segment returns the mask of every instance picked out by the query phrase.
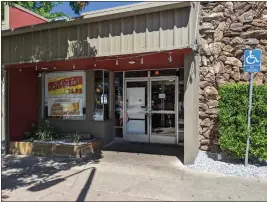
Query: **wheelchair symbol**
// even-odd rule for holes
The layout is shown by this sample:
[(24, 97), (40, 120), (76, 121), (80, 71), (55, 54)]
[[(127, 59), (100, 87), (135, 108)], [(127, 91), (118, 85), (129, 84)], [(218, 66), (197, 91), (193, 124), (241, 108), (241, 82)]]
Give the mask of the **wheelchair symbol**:
[(249, 51), (249, 56), (247, 57), (246, 58), (247, 65), (248, 64), (253, 65), (251, 64), (259, 63), (259, 61), (253, 54), (252, 56), (252, 51)]

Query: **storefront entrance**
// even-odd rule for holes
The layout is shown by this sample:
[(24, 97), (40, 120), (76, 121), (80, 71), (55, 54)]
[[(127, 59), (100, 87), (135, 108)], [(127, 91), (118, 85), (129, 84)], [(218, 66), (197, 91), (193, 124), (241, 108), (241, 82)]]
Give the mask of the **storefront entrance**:
[(123, 121), (124, 119), (123, 128), (123, 139), (136, 142), (160, 143), (163, 144), (176, 144), (179, 142), (178, 127), (179, 127), (178, 122), (178, 76), (158, 76), (160, 77), (124, 78), (124, 101), (123, 99), (124, 106)]

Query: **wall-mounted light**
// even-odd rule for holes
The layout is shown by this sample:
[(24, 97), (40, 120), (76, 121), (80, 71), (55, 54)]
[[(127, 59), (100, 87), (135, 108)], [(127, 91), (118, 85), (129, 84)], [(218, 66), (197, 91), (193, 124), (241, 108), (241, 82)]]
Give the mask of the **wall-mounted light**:
[(19, 72), (22, 72), (22, 69), (19, 69)]
[(35, 70), (37, 71), (38, 69), (36, 64)]
[(116, 61), (116, 66), (118, 66), (118, 58)]
[(48, 70), (48, 68), (40, 68), (43, 70)]
[(73, 65), (73, 69), (75, 69), (76, 68), (74, 63)]
[(135, 61), (130, 61), (127, 63), (131, 64), (135, 64)]
[(96, 63), (95, 62), (94, 67), (96, 67)]
[(141, 59), (141, 64), (143, 64), (143, 56)]
[(54, 70), (56, 70), (56, 67), (54, 65)]

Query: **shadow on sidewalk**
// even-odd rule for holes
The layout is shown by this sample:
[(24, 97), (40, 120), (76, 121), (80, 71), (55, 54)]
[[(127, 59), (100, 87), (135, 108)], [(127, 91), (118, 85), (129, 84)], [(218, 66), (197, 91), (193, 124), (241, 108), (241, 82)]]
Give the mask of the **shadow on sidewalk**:
[(27, 189), (30, 191), (35, 192), (43, 190), (51, 187), (66, 180), (68, 178), (74, 176), (83, 172), (87, 170), (91, 169), (95, 170), (94, 166), (93, 168), (88, 168), (83, 170), (67, 176), (62, 178), (59, 178), (52, 180), (44, 182), (42, 182)]
[(102, 149), (104, 151), (112, 151), (123, 152), (134, 153), (153, 154), (171, 156), (176, 156), (179, 161), (184, 162), (184, 147), (179, 146), (175, 145), (167, 145), (159, 144), (143, 143), (133, 142), (123, 141), (119, 140), (121, 141), (115, 141), (111, 144)]
[(87, 181), (79, 195), (76, 201), (78, 202), (83, 201), (84, 201), (87, 194), (89, 190), (91, 184), (93, 180), (94, 174), (95, 176), (95, 170), (97, 169), (93, 168), (92, 169), (92, 170), (89, 177), (88, 177)]
[[(102, 153), (100, 152), (87, 159), (60, 158), (56, 157), (47, 157), (25, 156), (20, 156), (2, 155), (2, 190), (12, 190), (23, 187), (32, 186), (30, 191), (36, 191), (50, 187), (51, 187), (65, 180), (65, 179), (56, 174), (65, 170), (70, 170), (72, 167), (85, 165), (89, 163), (96, 164), (98, 163), (100, 158), (102, 158)], [(86, 170), (80, 171), (82, 172)]]

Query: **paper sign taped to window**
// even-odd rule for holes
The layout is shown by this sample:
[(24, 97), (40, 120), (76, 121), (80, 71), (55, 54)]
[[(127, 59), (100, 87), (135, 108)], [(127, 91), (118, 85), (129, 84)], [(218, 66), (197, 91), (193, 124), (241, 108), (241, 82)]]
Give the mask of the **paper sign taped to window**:
[(165, 99), (166, 98), (166, 94), (159, 94), (159, 98), (161, 99)]

